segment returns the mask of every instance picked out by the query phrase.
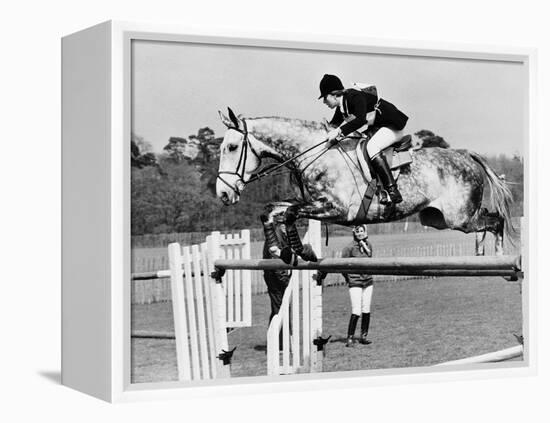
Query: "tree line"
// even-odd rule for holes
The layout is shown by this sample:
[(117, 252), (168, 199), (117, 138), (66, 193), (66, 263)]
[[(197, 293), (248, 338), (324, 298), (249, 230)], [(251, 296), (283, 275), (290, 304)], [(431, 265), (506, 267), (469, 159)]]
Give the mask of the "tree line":
[[(132, 235), (241, 229), (260, 227), (259, 216), (267, 202), (287, 199), (293, 196), (289, 175), (281, 175), (271, 176), (260, 182), (252, 184), (244, 191), (238, 204), (230, 207), (224, 207), (215, 194), (216, 177), (219, 163), (219, 147), (223, 139), (215, 136), (213, 129), (206, 127), (187, 137), (171, 137), (161, 153), (153, 153), (150, 144), (137, 134), (132, 134), (131, 145), (131, 229)], [(522, 216), (523, 204), (523, 159), (519, 156), (498, 155), (485, 157), (493, 169), (500, 175), (504, 175), (514, 196), (513, 216)], [(416, 221), (418, 217), (412, 216), (408, 221)]]

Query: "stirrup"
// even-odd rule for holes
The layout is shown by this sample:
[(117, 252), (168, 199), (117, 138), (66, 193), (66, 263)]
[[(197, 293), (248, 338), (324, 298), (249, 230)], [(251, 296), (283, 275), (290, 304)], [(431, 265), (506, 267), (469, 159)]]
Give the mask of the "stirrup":
[(403, 199), (396, 185), (391, 185), (393, 186), (388, 187), (388, 193), (392, 203), (396, 204), (400, 203), (404, 200)]
[(392, 200), (390, 195), (387, 190), (383, 189), (380, 189), (379, 196), (379, 203), (385, 205), (392, 204)]
[(390, 187), (387, 189), (381, 189), (380, 192), (380, 204), (386, 205), (393, 204), (398, 204), (402, 202), (403, 201), (402, 197), (400, 193), (395, 186), (393, 189)]

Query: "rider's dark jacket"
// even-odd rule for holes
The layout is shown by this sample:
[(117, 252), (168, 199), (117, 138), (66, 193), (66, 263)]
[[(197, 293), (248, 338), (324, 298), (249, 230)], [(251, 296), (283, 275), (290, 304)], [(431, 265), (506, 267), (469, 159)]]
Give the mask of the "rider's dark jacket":
[(343, 114), (340, 107), (336, 108), (334, 115), (330, 123), (333, 126), (340, 126), (344, 121), (348, 121), (341, 127), (342, 134), (346, 136), (364, 126), (367, 122), (367, 113), (376, 112), (373, 126), (377, 128), (386, 127), (395, 130), (402, 130), (407, 123), (408, 117), (391, 103), (383, 99), (378, 99), (376, 95), (355, 89), (346, 89), (343, 95)]

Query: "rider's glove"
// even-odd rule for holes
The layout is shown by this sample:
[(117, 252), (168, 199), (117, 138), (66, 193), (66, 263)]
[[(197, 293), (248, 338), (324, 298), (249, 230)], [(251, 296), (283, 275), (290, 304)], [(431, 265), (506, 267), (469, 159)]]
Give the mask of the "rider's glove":
[(327, 145), (329, 148), (337, 144), (341, 138), (342, 137), (342, 133), (340, 128), (335, 128), (328, 133), (327, 138)]

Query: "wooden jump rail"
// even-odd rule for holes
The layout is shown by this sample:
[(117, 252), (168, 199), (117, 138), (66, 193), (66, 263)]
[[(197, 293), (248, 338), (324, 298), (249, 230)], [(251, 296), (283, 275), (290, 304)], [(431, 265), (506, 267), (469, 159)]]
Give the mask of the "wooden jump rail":
[(216, 260), (214, 264), (215, 268), (223, 271), (240, 269), (249, 270), (317, 270), (328, 273), (357, 272), (365, 272), (375, 275), (443, 276), (517, 276), (521, 271), (521, 256), (465, 256), (463, 257), (409, 257), (359, 258), (325, 258), (315, 262), (309, 262), (299, 261), (295, 266), (283, 263), (279, 260), (263, 259), (233, 260)]
[[(171, 270), (161, 270), (157, 271), (154, 271), (138, 273), (131, 273), (131, 281), (144, 280), (152, 280), (157, 279), (170, 278), (171, 274)], [(193, 272), (190, 274), (195, 278), (195, 273)], [(204, 272), (200, 272), (200, 276), (204, 276)], [(184, 274), (183, 276), (185, 276), (185, 272)]]
[(170, 278), (171, 272), (170, 274), (170, 270), (161, 270), (157, 271), (145, 272), (139, 273), (135, 273), (131, 274), (131, 279), (132, 281), (143, 280), (149, 280), (166, 278)]

